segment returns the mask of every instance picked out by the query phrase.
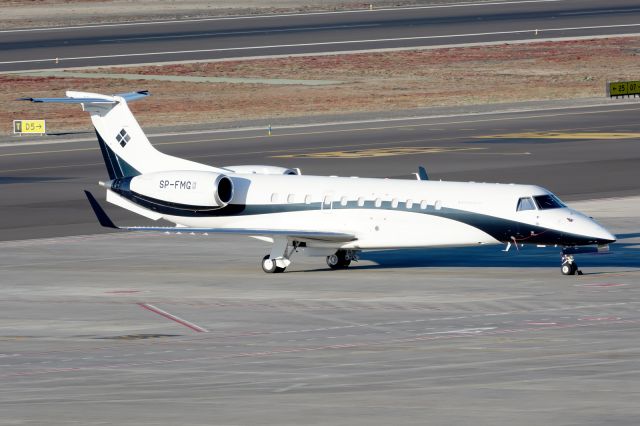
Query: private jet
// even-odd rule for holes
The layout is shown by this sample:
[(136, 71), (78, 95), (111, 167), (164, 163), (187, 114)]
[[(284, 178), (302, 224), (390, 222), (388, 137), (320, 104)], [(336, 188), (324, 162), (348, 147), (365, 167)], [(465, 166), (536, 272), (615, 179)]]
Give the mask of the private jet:
[(565, 276), (579, 273), (574, 254), (607, 250), (615, 237), (593, 219), (568, 207), (557, 197), (546, 189), (533, 185), (439, 181), (429, 180), (425, 169), (419, 167), (416, 180), (301, 175), (299, 169), (265, 165), (243, 165), (215, 167), (164, 154), (153, 147), (128, 107), (128, 103), (147, 97), (150, 93), (143, 91), (112, 95), (67, 91), (64, 98), (21, 98), (36, 103), (78, 103), (90, 115), (109, 177), (108, 181), (99, 183), (106, 188), (106, 201), (154, 221), (162, 220), (170, 222), (175, 226), (116, 226), (92, 194), (84, 191), (101, 226), (130, 231), (148, 231), (182, 233), (215, 233), (247, 235), (273, 244), (260, 263), (265, 273), (281, 273), (290, 265), (293, 253), (324, 257), (330, 269), (346, 269), (365, 250), (505, 244), (506, 249), (528, 245), (559, 247), (561, 251), (561, 271)]

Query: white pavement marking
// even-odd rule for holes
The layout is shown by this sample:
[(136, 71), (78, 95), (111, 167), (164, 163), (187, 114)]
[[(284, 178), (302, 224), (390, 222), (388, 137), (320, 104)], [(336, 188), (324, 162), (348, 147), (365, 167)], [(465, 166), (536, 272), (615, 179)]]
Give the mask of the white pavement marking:
[[(94, 59), (105, 59), (170, 55), (240, 51), (267, 49), (305, 47), (326, 46), (405, 41), (427, 40), (449, 38), (461, 38), (499, 35), (532, 34), (537, 30), (542, 33), (596, 29), (606, 29), (640, 27), (640, 24), (627, 24), (600, 26), (570, 27), (560, 28), (547, 28), (507, 31), (442, 35), (377, 39), (351, 40), (309, 43), (252, 46), (172, 51), (117, 54), (88, 56), (34, 59), (13, 61), (1, 61), (0, 65), (53, 62)], [(604, 37), (608, 38), (638, 35), (634, 34), (617, 34), (602, 36), (585, 36), (584, 38), (591, 39)], [(504, 41), (481, 43), (474, 43), (474, 45), (480, 45), (494, 43), (514, 43), (518, 40), (504, 40)], [(551, 39), (532, 39), (525, 42), (534, 42), (547, 41)], [(394, 49), (414, 50), (420, 47), (393, 48)], [(561, 36), (560, 40), (567, 40), (573, 38)], [(301, 55), (306, 56), (314, 56), (313, 52)], [(439, 47), (455, 47), (455, 45), (445, 45)], [(339, 53), (354, 53), (352, 51)], [(247, 58), (232, 58), (236, 60)], [(371, 52), (379, 49), (365, 51)], [(284, 54), (280, 56), (293, 56)]]
[(308, 385), (305, 383), (298, 383), (286, 387), (275, 390), (273, 391), (276, 393), (282, 393), (295, 389)]
[(542, 3), (554, 3), (563, 2), (567, 0), (515, 0), (513, 1), (473, 2), (454, 4), (419, 6), (378, 8), (373, 10), (365, 9), (334, 11), (298, 13), (289, 13), (264, 15), (234, 16), (202, 18), (190, 19), (181, 19), (157, 21), (148, 21), (83, 25), (60, 27), (35, 28), (4, 30), (0, 31), (0, 33), (31, 32), (97, 28), (120, 27), (144, 25), (150, 25), (203, 22), (216, 21), (225, 21), (249, 19), (253, 20), (258, 19), (306, 16), (339, 15), (343, 14), (366, 13), (370, 14), (374, 13), (398, 11), (429, 9), (460, 8), (464, 7), (489, 6), (499, 6), (515, 4)]
[(99, 40), (99, 42), (107, 43), (114, 42), (140, 40), (182, 39), (183, 38), (196, 38), (206, 36), (235, 35), (265, 34), (291, 32), (311, 31), (316, 30), (339, 29), (364, 28), (377, 27), (382, 24), (357, 24), (355, 25), (338, 25), (326, 26), (304, 27), (297, 28), (275, 29), (248, 30), (244, 31), (229, 31), (202, 33), (183, 35), (172, 35), (150, 36), (139, 37), (117, 38)]

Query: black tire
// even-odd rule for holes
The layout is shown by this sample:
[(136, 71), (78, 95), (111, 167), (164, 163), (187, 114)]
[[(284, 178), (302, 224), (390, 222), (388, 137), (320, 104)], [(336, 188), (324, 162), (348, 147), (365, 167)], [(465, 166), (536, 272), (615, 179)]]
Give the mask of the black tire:
[(335, 270), (340, 269), (347, 269), (351, 262), (351, 259), (346, 259), (346, 251), (338, 250), (335, 254), (328, 256), (326, 260), (327, 264), (330, 268)]
[(270, 259), (270, 255), (265, 255), (262, 260), (261, 265), (262, 268), (265, 273), (282, 273), (287, 268), (277, 267), (275, 261), (274, 261)]
[(572, 263), (566, 262), (562, 264), (561, 269), (561, 273), (564, 275), (575, 275), (575, 274), (577, 270), (577, 263)]

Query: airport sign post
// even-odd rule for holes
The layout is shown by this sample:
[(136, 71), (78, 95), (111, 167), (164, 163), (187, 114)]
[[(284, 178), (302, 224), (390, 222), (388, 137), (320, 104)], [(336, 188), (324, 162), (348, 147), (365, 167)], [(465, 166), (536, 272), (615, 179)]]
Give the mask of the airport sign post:
[(617, 97), (634, 96), (632, 97), (640, 96), (640, 81), (627, 81), (625, 82), (607, 82), (606, 88), (608, 97)]
[(46, 133), (46, 120), (13, 120), (13, 133), (21, 135), (24, 134), (38, 134), (42, 135)]

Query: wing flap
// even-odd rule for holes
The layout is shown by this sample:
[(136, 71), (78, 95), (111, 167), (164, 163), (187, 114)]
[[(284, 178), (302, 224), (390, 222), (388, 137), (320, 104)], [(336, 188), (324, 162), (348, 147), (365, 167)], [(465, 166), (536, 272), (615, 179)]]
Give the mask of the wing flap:
[(289, 229), (287, 230), (278, 230), (258, 228), (201, 228), (179, 227), (156, 227), (134, 226), (128, 227), (119, 227), (119, 229), (130, 231), (147, 231), (158, 232), (181, 233), (206, 233), (229, 234), (255, 236), (283, 236), (302, 241), (348, 242), (356, 239), (355, 235), (346, 233)]

